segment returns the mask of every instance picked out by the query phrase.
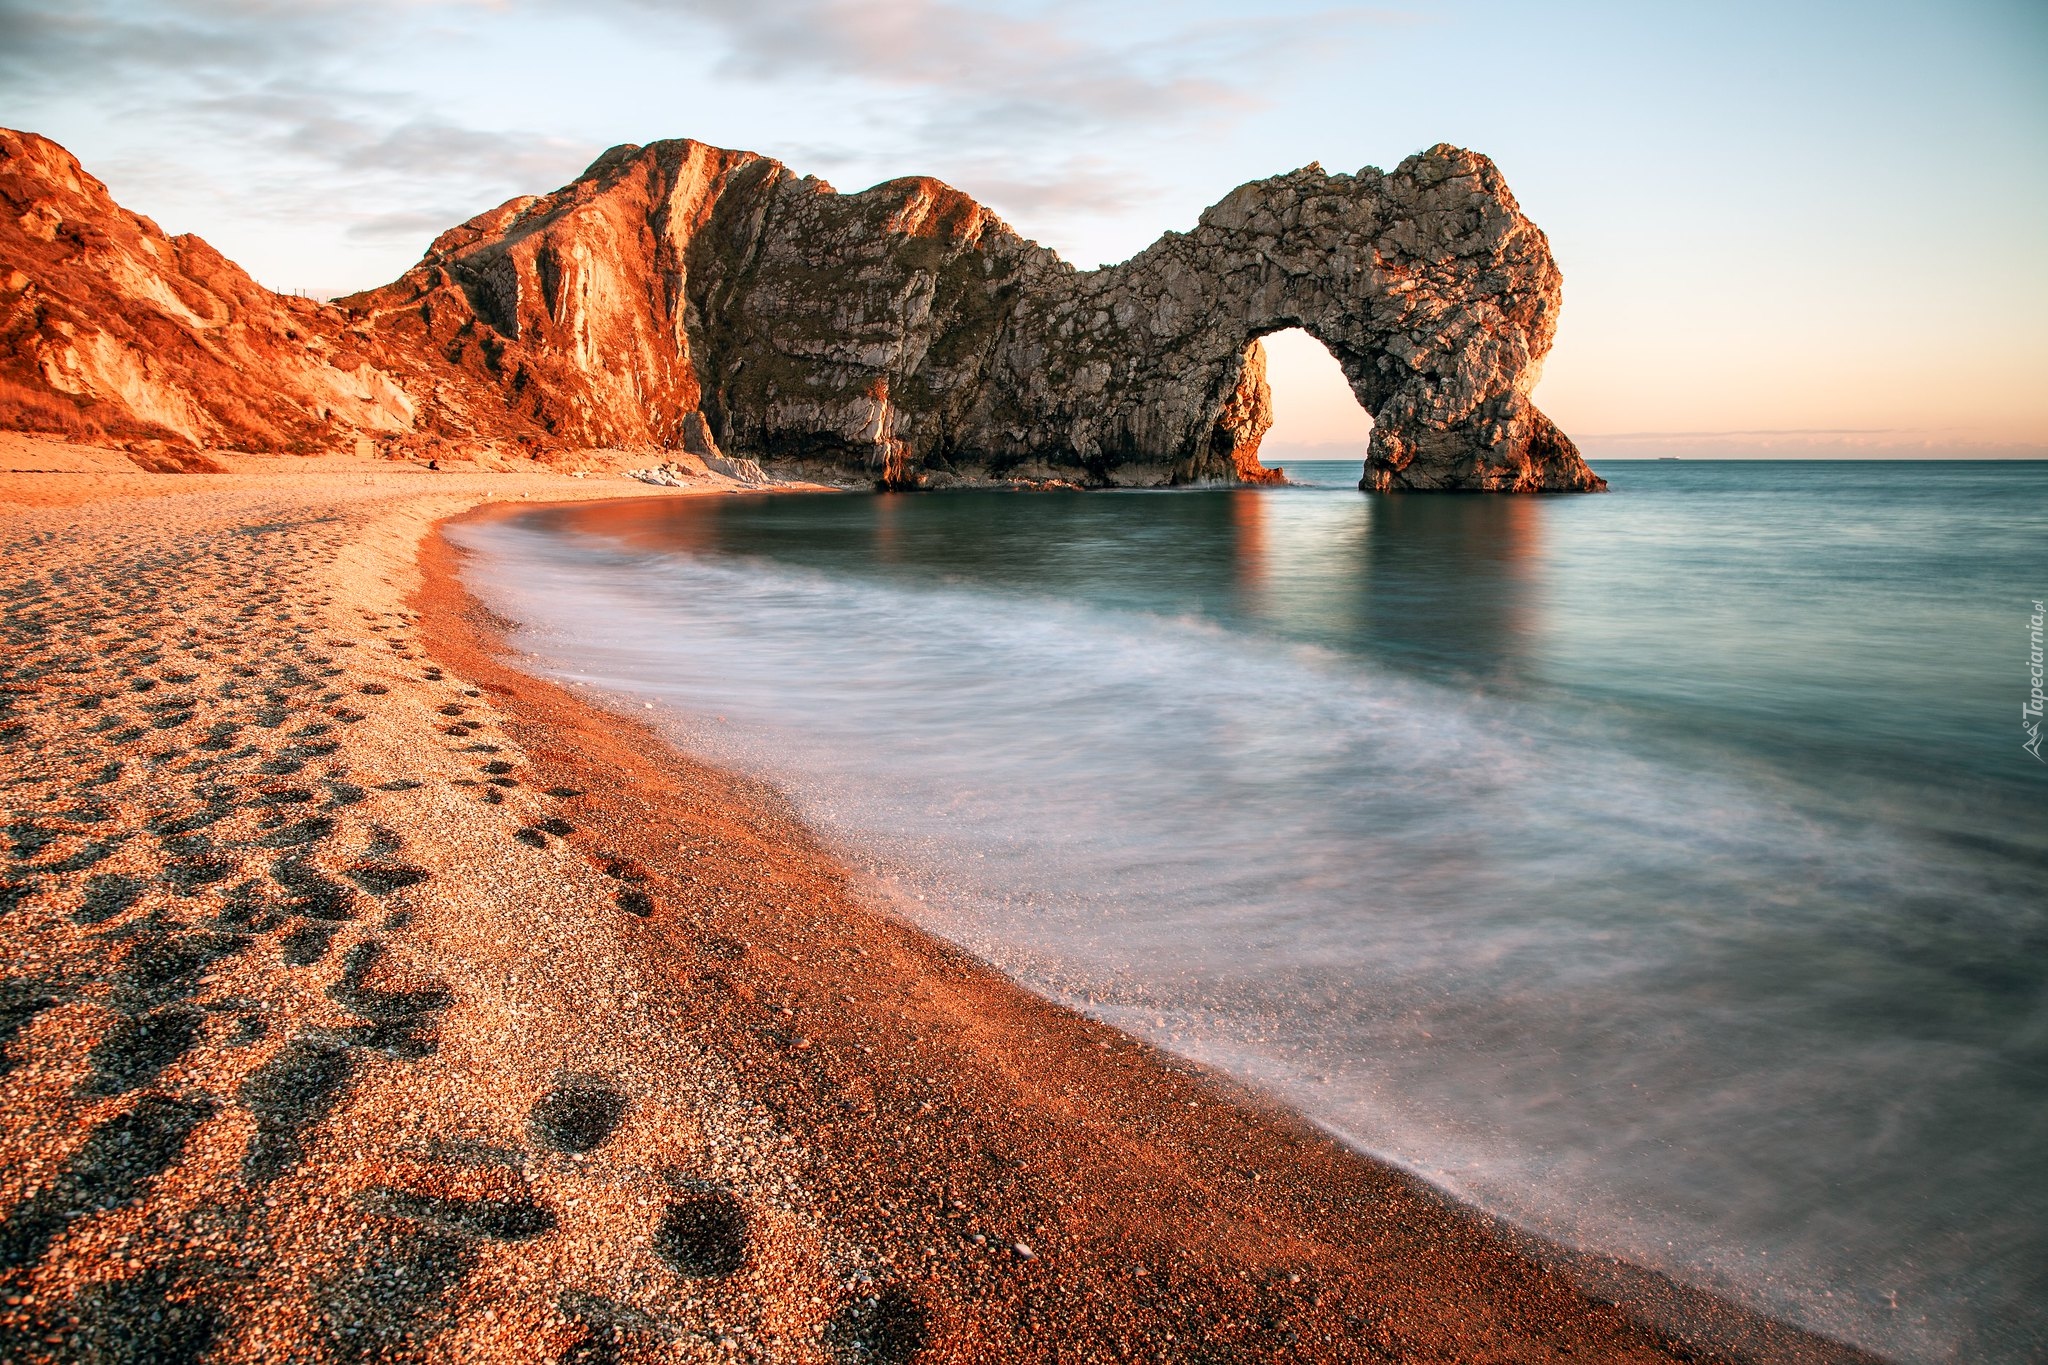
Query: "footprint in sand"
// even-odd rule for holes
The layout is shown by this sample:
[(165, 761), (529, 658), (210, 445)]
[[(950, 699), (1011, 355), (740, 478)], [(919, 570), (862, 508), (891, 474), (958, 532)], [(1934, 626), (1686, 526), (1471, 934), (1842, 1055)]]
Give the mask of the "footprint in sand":
[(211, 1100), (174, 1098), (145, 1094), (133, 1108), (102, 1123), (91, 1132), (56, 1180), (15, 1207), (0, 1230), (0, 1267), (13, 1268), (36, 1264), (72, 1219), (81, 1214), (114, 1208), (134, 1198), (147, 1181), (179, 1162), (190, 1133), (216, 1111)]
[[(148, 1267), (134, 1276), (91, 1283), (22, 1334), (23, 1344), (68, 1336), (66, 1360), (101, 1362), (147, 1362), (151, 1365), (199, 1365), (226, 1325), (220, 1310), (199, 1290), (205, 1281), (205, 1267), (174, 1264)], [(0, 1340), (0, 1354), (10, 1359), (32, 1358), (29, 1349), (15, 1354)]]
[(323, 1279), (315, 1291), (315, 1329), (323, 1341), (323, 1356), (340, 1362), (411, 1358), (423, 1344), (453, 1324), (454, 1312), (448, 1298), (478, 1263), (478, 1248), (472, 1240), (441, 1232), (425, 1231), (410, 1223), (377, 1219), (360, 1229), (348, 1267)]
[(278, 940), (283, 960), (287, 965), (298, 967), (310, 966), (322, 961), (330, 950), (338, 930), (338, 924), (314, 921), (306, 921), (297, 925), (288, 933)]
[(603, 1144), (616, 1131), (629, 1105), (624, 1094), (598, 1078), (570, 1077), (556, 1084), (535, 1103), (529, 1115), (529, 1131), (535, 1141), (559, 1152), (574, 1154), (590, 1152)]
[(654, 898), (645, 886), (649, 875), (635, 859), (607, 853), (599, 858), (599, 867), (604, 874), (622, 883), (615, 894), (615, 902), (620, 910), (640, 918), (649, 918), (657, 907)]
[(694, 1191), (666, 1204), (650, 1241), (655, 1254), (676, 1273), (693, 1278), (722, 1277), (737, 1272), (745, 1263), (749, 1247), (748, 1219), (742, 1202), (730, 1191), (708, 1182), (694, 1182)]
[(0, 1076), (9, 1073), (18, 1061), (7, 1050), (9, 1045), (40, 1013), (61, 1003), (67, 993), (50, 982), (38, 977), (31, 976), (0, 980)]
[(80, 1084), (77, 1093), (85, 1097), (104, 1097), (122, 1094), (149, 1084), (165, 1069), (189, 1052), (200, 1039), (206, 1016), (204, 1011), (179, 1002), (138, 1017), (119, 1018), (87, 1055), (93, 1074)]
[(555, 1213), (530, 1199), (467, 1199), (377, 1187), (364, 1196), (362, 1203), (366, 1210), (383, 1216), (430, 1223), (461, 1236), (502, 1241), (527, 1241), (553, 1231), (557, 1224)]
[(273, 1059), (249, 1077), (237, 1096), (258, 1124), (243, 1160), (243, 1177), (253, 1183), (274, 1179), (300, 1159), (302, 1134), (336, 1107), (355, 1069), (355, 1060), (343, 1044), (301, 1036), (286, 1044)]
[(907, 1365), (926, 1344), (928, 1333), (927, 1314), (913, 1294), (903, 1286), (889, 1286), (873, 1294), (863, 1295), (844, 1304), (826, 1324), (822, 1341), (829, 1356), (840, 1365)]
[(141, 878), (123, 874), (95, 874), (87, 881), (81, 903), (71, 916), (73, 922), (83, 925), (95, 925), (104, 923), (125, 913), (138, 902), (147, 886)]

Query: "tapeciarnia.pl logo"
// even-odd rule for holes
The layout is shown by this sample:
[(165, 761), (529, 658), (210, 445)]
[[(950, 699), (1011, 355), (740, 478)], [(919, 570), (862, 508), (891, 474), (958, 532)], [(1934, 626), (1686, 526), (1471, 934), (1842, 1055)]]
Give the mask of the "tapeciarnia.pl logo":
[(2048, 763), (2041, 751), (2044, 704), (2044, 619), (2048, 619), (2048, 609), (2040, 599), (2032, 602), (2033, 613), (2030, 619), (2030, 643), (2029, 668), (2031, 683), (2029, 698), (2023, 706), (2022, 721), (2027, 738), (2022, 747), (2040, 762)]

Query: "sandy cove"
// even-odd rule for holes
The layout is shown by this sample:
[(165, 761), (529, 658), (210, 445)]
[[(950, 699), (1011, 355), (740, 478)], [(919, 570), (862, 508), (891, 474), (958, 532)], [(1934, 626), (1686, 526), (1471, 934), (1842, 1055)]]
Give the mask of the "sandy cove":
[(676, 755), (644, 727), (515, 670), (434, 526), (487, 504), (676, 494), (618, 480), (249, 460), (227, 475), (155, 475), (53, 446), (36, 473), (0, 473), (3, 666), (0, 1032), (0, 1356), (10, 1360), (834, 1361), (1811, 1361), (1858, 1357), (1637, 1277), (1632, 1315), (1592, 1299), (1485, 1223), (1234, 1085), (1026, 994), (969, 957), (874, 909), (773, 790)]

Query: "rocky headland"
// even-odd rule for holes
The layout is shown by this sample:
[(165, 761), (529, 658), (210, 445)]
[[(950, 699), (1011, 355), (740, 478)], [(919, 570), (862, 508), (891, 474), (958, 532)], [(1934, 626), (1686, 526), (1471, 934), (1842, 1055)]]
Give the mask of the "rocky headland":
[(770, 158), (678, 140), (614, 148), (558, 192), (514, 199), (441, 235), (416, 267), (388, 286), (326, 303), (269, 292), (195, 236), (172, 236), (122, 207), (60, 146), (30, 133), (0, 132), (0, 426), (130, 445), (154, 467), (205, 467), (204, 449), (430, 455), (483, 448), (512, 459), (594, 447), (752, 458), (781, 471), (895, 487), (1027, 481), (1109, 486), (1272, 481), (1257, 452), (1272, 415), (1260, 336), (1301, 326), (1331, 350), (1375, 424), (1361, 484), (1373, 489), (1590, 490), (1605, 486), (1529, 397), (1557, 325), (1561, 278), (1547, 244), (1487, 157), (1441, 144), (1384, 171), (1329, 175), (1316, 166), (1246, 185), (1126, 263), (1080, 272), (954, 188), (916, 177), (845, 195)]

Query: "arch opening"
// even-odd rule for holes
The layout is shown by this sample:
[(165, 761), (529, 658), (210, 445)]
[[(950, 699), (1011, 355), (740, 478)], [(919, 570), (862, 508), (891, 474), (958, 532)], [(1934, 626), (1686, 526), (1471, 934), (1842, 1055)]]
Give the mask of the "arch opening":
[(1259, 459), (1267, 468), (1297, 466), (1306, 462), (1337, 461), (1364, 466), (1374, 420), (1354, 394), (1338, 360), (1324, 344), (1301, 327), (1289, 327), (1261, 337), (1266, 353), (1266, 379), (1270, 392), (1272, 423), (1260, 445)]

